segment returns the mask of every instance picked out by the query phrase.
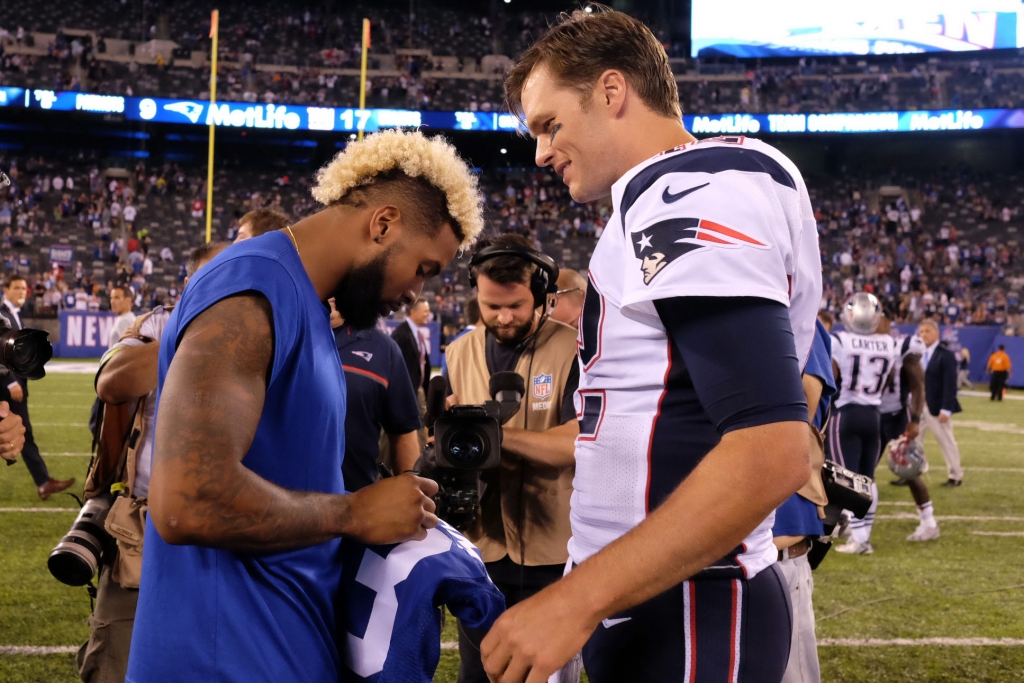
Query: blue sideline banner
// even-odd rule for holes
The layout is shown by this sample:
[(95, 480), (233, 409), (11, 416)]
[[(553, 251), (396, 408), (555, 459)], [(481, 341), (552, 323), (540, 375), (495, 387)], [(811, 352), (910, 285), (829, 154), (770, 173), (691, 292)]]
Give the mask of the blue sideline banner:
[(114, 326), (117, 315), (111, 312), (72, 311), (63, 311), (59, 314), (60, 332), (60, 340), (54, 347), (54, 355), (58, 357), (77, 358), (100, 358), (107, 349), (107, 341), (111, 330)]

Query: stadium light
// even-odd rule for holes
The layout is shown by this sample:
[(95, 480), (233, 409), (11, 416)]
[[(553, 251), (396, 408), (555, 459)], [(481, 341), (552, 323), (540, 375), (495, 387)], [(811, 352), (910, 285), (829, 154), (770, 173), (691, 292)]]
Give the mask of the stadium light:
[(505, 148), (501, 148), (499, 152), (503, 155), (507, 154), (507, 149)]
[(593, 12), (593, 7), (588, 5), (585, 9), (585, 12), (588, 13), (588, 14)]

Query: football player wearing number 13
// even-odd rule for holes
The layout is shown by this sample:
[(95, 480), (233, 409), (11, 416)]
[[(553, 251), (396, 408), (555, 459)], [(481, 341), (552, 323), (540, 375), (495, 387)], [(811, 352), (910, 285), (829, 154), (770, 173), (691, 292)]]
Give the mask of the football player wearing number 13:
[[(840, 316), (846, 330), (832, 334), (833, 365), (840, 393), (835, 402), (836, 411), (831, 420), (827, 440), (829, 457), (845, 467), (873, 479), (880, 452), (884, 445), (881, 441), (881, 406), (884, 388), (900, 354), (894, 337), (876, 332), (882, 320), (882, 309), (877, 297), (861, 291), (848, 299)], [(870, 537), (878, 501), (878, 485), (872, 482), (872, 503), (865, 517), (851, 521), (851, 540), (836, 550), (843, 553), (868, 554), (873, 552)]]
[(682, 126), (676, 85), (663, 48), (646, 26), (622, 13), (592, 6), (562, 18), (511, 70), (505, 86), (510, 110), (523, 118), (536, 142), (536, 164), (555, 168), (578, 203), (611, 195), (614, 212), (593, 254), (578, 340), (581, 374), (576, 404), (580, 424), (571, 510), (570, 570), (563, 579), (505, 612), (482, 643), (483, 664), (493, 681), (540, 683), (580, 652), (590, 681), (670, 683), (713, 680), (779, 682), (783, 677), (790, 647), (791, 613), (772, 538), (773, 510), (808, 481), (811, 431), (800, 373), (812, 343), (821, 288), (817, 235), (806, 187), (796, 166), (772, 146), (738, 136), (697, 142)]

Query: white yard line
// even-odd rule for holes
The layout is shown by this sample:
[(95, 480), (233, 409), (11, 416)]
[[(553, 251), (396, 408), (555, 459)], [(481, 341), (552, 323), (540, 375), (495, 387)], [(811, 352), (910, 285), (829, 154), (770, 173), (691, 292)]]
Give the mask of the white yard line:
[(997, 532), (975, 531), (970, 532), (974, 535), (985, 536), (998, 536), (1019, 537), (1024, 536), (1024, 532)]
[(888, 506), (904, 506), (908, 507), (915, 506), (915, 503), (910, 502), (898, 501), (878, 501), (878, 505), (881, 506), (885, 505)]
[(73, 508), (39, 507), (4, 507), (0, 509), (0, 513), (14, 513), (25, 512), (30, 513), (41, 512), (46, 513), (69, 512), (78, 512), (79, 508)]
[(60, 374), (90, 374), (95, 375), (99, 368), (99, 361), (89, 361), (87, 362), (50, 362), (45, 365), (45, 369), (47, 373)]
[(32, 426), (36, 427), (40, 426), (45, 427), (77, 427), (88, 428), (88, 423), (81, 423), (77, 422), (71, 423), (60, 423), (38, 422), (34, 422)]
[(88, 452), (44, 452), (40, 454), (44, 457), (91, 457), (92, 454)]
[(1024, 473), (1024, 468), (1014, 468), (970, 467), (965, 468), (965, 470), (975, 472), (988, 472), (1011, 473)]
[[(968, 390), (964, 391), (959, 391), (958, 395), (974, 397), (990, 398), (991, 394), (987, 392)], [(1004, 398), (1008, 400), (1024, 400), (1024, 396), (1020, 396), (1009, 393)]]
[[(978, 516), (944, 515), (936, 515), (935, 519), (939, 521), (995, 521), (1024, 522), (1024, 517), (1010, 516)], [(904, 513), (895, 513), (893, 514), (877, 515), (875, 519), (890, 520), (919, 520), (918, 514)]]
[(976, 429), (987, 432), (992, 432), (1016, 434), (1024, 434), (1024, 429), (1013, 423), (996, 423), (983, 421), (969, 420), (961, 420), (954, 418), (953, 421), (954, 429), (964, 427)]
[(950, 638), (934, 637), (932, 638), (857, 639), (847, 638), (821, 638), (817, 641), (819, 646), (858, 647), (912, 646), (960, 646), (973, 647), (996, 646), (1024, 646), (1024, 639), (1006, 638)]
[(81, 646), (0, 646), (0, 655), (41, 655), (70, 654), (77, 653)]
[[(932, 646), (985, 647), (994, 646), (1015, 647), (1024, 646), (1024, 639), (1004, 638), (936, 638), (859, 639), (845, 638), (818, 638), (818, 645), (824, 647), (845, 647)], [(0, 655), (40, 655), (73, 654), (79, 651), (80, 646), (0, 646)], [(440, 644), (442, 650), (458, 650), (458, 643), (454, 641), (445, 641)]]

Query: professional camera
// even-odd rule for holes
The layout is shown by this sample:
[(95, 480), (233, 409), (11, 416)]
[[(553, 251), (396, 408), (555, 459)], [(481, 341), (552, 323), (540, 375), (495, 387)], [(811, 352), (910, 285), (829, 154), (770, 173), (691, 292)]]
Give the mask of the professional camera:
[(458, 406), (445, 410), (446, 381), (439, 377), (432, 379), (428, 388), (428, 407), (426, 421), (434, 436), (434, 444), (426, 446), (417, 468), (422, 475), (437, 481), (439, 488), (435, 501), (438, 516), (459, 530), (463, 530), (475, 523), (480, 499), (484, 491), (479, 472), (499, 466), (502, 435), (501, 426), (518, 412), (525, 392), (525, 380), (515, 372), (499, 372), (491, 376), (488, 389), (493, 399), (480, 405)]
[(825, 461), (822, 470), (822, 477), (827, 498), (829, 503), (825, 508), (825, 516), (824, 523), (829, 526), (838, 523), (839, 517), (843, 510), (850, 510), (855, 518), (863, 519), (869, 510), (872, 500), (871, 489), (872, 479), (842, 467), (831, 461)]
[(13, 372), (28, 379), (42, 379), (45, 375), (44, 364), (52, 358), (52, 347), (48, 340), (48, 332), (34, 329), (13, 330), (6, 318), (0, 317), (0, 373)]
[(71, 586), (83, 586), (90, 582), (96, 574), (102, 552), (113, 540), (105, 530), (104, 523), (114, 498), (108, 493), (89, 499), (82, 508), (71, 528), (50, 553), (47, 564), (52, 575), (59, 581)]

